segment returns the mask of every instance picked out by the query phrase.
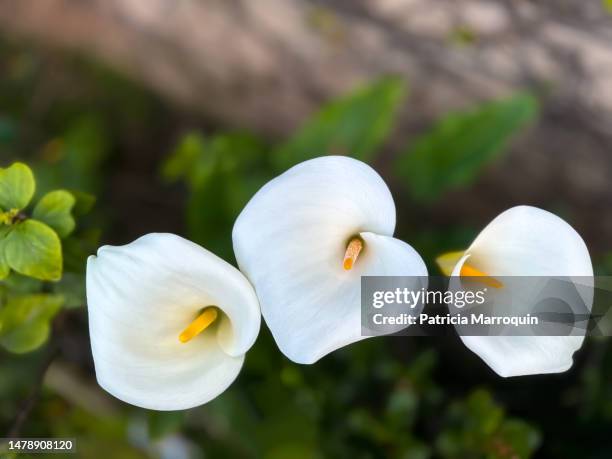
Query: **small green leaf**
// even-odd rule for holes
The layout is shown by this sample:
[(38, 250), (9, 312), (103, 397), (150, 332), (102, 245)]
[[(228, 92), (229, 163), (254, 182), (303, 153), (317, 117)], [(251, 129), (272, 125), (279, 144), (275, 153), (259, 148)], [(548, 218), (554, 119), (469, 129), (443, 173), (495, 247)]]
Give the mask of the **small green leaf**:
[(78, 236), (72, 235), (62, 241), (63, 256), (64, 270), (79, 273), (83, 271), (88, 257), (97, 250), (100, 244), (101, 229), (96, 228), (92, 228), (79, 232)]
[(32, 294), (12, 297), (0, 311), (0, 322), (3, 326), (0, 330), (0, 344), (12, 353), (24, 353), (32, 351), (44, 344), (50, 333), (50, 321), (60, 309), (63, 303), (63, 296), (54, 294)]
[(473, 110), (449, 115), (444, 118), (429, 132), (416, 141), (412, 147), (398, 159), (396, 169), (398, 174), (406, 183), (415, 198), (422, 201), (430, 201), (436, 199), (444, 192), (452, 188), (469, 185), (477, 176), (478, 172), (488, 163), (499, 156), (503, 151), (510, 138), (535, 117), (538, 111), (538, 102), (533, 96), (521, 93), (507, 99), (486, 103)]
[(21, 294), (26, 294), (40, 292), (43, 288), (43, 281), (17, 273), (13, 271), (4, 281), (3, 283), (12, 295)]
[(35, 207), (32, 215), (34, 219), (41, 221), (51, 227), (62, 238), (67, 236), (75, 229), (75, 221), (71, 213), (76, 201), (75, 197), (70, 192), (63, 190), (56, 190), (48, 193), (42, 197)]
[(529, 458), (539, 446), (541, 442), (541, 438), (539, 432), (530, 425), (520, 420), (514, 419), (509, 419), (504, 422), (499, 431), (498, 436), (498, 445), (502, 444), (505, 448), (513, 453), (512, 457)]
[(42, 280), (58, 281), (61, 277), (62, 271), (62, 253), (60, 239), (53, 229), (41, 222), (30, 219), (15, 225), (10, 231), (4, 241), (4, 255), (9, 266), (14, 270), (22, 274)]
[(6, 237), (10, 231), (10, 228), (5, 226), (0, 226), (0, 280), (6, 279), (9, 274), (10, 270), (10, 266), (9, 266), (5, 256), (4, 242)]
[(489, 391), (482, 389), (477, 389), (469, 395), (466, 399), (452, 403), (449, 407), (436, 442), (436, 446), (440, 457), (451, 458), (473, 457), (492, 458), (529, 458), (540, 443), (540, 435), (534, 427), (522, 421), (506, 417), (504, 409), (493, 398)]
[(191, 187), (195, 187), (213, 173), (216, 161), (216, 158), (207, 148), (206, 140), (203, 135), (198, 132), (191, 132), (184, 136), (171, 154), (163, 164), (161, 172), (165, 180), (172, 182), (185, 178)]
[[(187, 184), (189, 191), (189, 198), (186, 211), (188, 235), (191, 239), (200, 243), (205, 243), (208, 249), (220, 256), (232, 257), (231, 239), (226, 236), (231, 233), (234, 220), (243, 207), (258, 189), (270, 179), (270, 157), (268, 147), (262, 140), (249, 133), (237, 131), (206, 137), (197, 132), (188, 133), (180, 141), (164, 165), (161, 172), (165, 179), (171, 181), (181, 180)], [(67, 263), (68, 248), (64, 242)]]
[(0, 240), (0, 280), (2, 280), (6, 279), (9, 274), (10, 270), (10, 267), (7, 262), (4, 255), (4, 251), (2, 247), (2, 243)]
[(387, 137), (393, 125), (397, 110), (406, 93), (406, 85), (402, 79), (394, 77), (383, 78), (368, 86), (359, 89), (348, 96), (328, 104), (302, 127), (297, 134), (275, 152), (273, 159), (278, 167), (283, 170), (302, 161), (323, 155), (349, 155), (364, 161), (372, 160), (375, 152)]
[(10, 271), (10, 268), (4, 257), (2, 253), (0, 253), (0, 280), (2, 280), (6, 279)]
[(0, 168), (0, 209), (8, 210), (15, 209), (21, 210), (28, 205), (35, 191), (35, 180), (32, 171), (27, 165), (18, 162), (13, 164), (9, 167), (4, 169)]
[(92, 194), (76, 190), (69, 190), (69, 192), (75, 199), (75, 204), (72, 210), (73, 216), (82, 216), (87, 214), (91, 211), (97, 200), (96, 196)]
[(490, 393), (482, 389), (477, 389), (468, 398), (466, 404), (468, 419), (474, 423), (469, 427), (475, 432), (484, 435), (490, 435), (498, 429), (504, 417), (504, 412), (502, 408), (497, 405)]
[(85, 275), (66, 271), (63, 275), (61, 280), (53, 285), (53, 292), (62, 295), (64, 298), (63, 308), (68, 309), (82, 307), (86, 302), (86, 286)]

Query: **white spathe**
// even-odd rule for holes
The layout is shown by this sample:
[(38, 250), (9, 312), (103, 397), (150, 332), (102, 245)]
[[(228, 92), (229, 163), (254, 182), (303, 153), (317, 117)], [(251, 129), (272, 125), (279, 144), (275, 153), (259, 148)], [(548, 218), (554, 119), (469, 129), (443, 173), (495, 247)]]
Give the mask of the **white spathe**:
[[(390, 276), (428, 276), (424, 262), (411, 246), (393, 237), (396, 219), (395, 207), (390, 191), (380, 176), (365, 163), (347, 157), (325, 156), (300, 163), (268, 183), (257, 192), (238, 217), (233, 230), (234, 250), (239, 266), (255, 287), (265, 320), (282, 352), (294, 362), (308, 364), (313, 363), (334, 350), (362, 339), (360, 294), (361, 276), (369, 275)], [(361, 236), (365, 247), (350, 271), (343, 270), (343, 259), (348, 242), (355, 236)]]
[[(507, 289), (509, 294), (522, 299), (513, 303), (513, 310), (504, 313), (523, 314), (532, 312), (533, 302), (528, 298), (541, 287), (536, 278), (566, 278), (574, 282), (585, 306), (590, 310), (592, 305), (593, 268), (588, 250), (582, 238), (567, 222), (550, 212), (530, 206), (517, 206), (502, 213), (483, 229), (456, 265), (452, 274), (451, 285), (457, 288), (457, 280), (465, 263), (481, 272), (493, 277), (500, 278), (505, 285), (499, 291)], [(580, 348), (584, 339), (584, 332), (569, 336), (460, 336), (466, 346), (482, 358), (495, 372), (504, 377), (564, 372), (572, 366), (574, 352)], [(571, 303), (572, 299), (560, 298)], [(531, 283), (526, 277), (534, 277)]]
[[(101, 387), (125, 402), (149, 409), (164, 410), (186, 409), (208, 402), (223, 392), (237, 376), (242, 366), (245, 354), (257, 337), (260, 325), (260, 310), (254, 290), (246, 278), (234, 267), (196, 244), (173, 234), (148, 234), (127, 245), (118, 247), (104, 246), (98, 250), (98, 255), (90, 257), (87, 264), (87, 297), (91, 343), (97, 379)], [(180, 343), (178, 336), (206, 306), (216, 306), (220, 313), (214, 324), (187, 343)]]

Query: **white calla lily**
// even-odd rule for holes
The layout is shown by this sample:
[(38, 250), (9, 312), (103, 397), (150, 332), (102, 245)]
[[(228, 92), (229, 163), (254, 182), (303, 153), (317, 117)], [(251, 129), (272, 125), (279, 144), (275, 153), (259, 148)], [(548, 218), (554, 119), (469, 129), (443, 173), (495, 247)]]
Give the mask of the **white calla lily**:
[[(565, 277), (585, 288), (579, 288), (582, 302), (590, 310), (592, 303), (592, 291), (588, 287), (592, 282), (593, 270), (588, 250), (582, 238), (569, 224), (554, 214), (538, 208), (527, 206), (519, 206), (510, 209), (497, 216), (477, 237), (466, 251), (443, 255), (438, 261), (443, 271), (455, 279), (465, 276), (479, 276), (484, 284), (497, 289), (509, 289), (512, 295), (519, 294), (524, 298), (536, 291), (537, 282), (530, 284), (516, 277)], [(562, 372), (571, 368), (573, 353), (580, 348), (584, 339), (584, 333), (571, 336), (461, 336), (462, 341), (497, 373), (503, 377)], [(514, 313), (530, 313), (534, 303), (517, 301), (512, 305)], [(450, 281), (455, 288), (461, 283)]]
[(254, 290), (245, 277), (234, 267), (192, 242), (171, 234), (149, 234), (127, 245), (118, 247), (106, 246), (99, 249), (97, 255), (89, 258), (87, 266), (87, 295), (90, 333), (97, 380), (104, 389), (121, 400), (145, 408), (160, 410), (186, 409), (208, 402), (223, 392), (237, 376), (242, 366), (245, 354), (257, 337), (260, 325), (260, 310)]
[(428, 276), (425, 264), (412, 247), (393, 237), (396, 218), (395, 206), (390, 191), (380, 176), (365, 163), (347, 157), (327, 156), (300, 163), (268, 183), (258, 191), (238, 217), (233, 230), (234, 251), (240, 267), (255, 287), (265, 320), (282, 352), (293, 361), (306, 364), (313, 363), (334, 350), (362, 339), (360, 297), (361, 275)]

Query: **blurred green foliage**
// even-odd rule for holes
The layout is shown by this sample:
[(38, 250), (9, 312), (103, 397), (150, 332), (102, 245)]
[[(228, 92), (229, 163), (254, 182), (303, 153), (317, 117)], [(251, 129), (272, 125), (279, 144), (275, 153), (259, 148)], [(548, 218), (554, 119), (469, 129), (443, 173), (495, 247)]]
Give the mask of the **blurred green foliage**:
[(445, 457), (462, 458), (469, 458), (474, 456), (474, 452), (478, 451), (480, 456), (493, 458), (498, 457), (529, 457), (539, 444), (540, 440), (538, 433), (528, 424), (517, 419), (505, 418), (503, 409), (494, 402), (490, 393), (484, 390), (476, 390), (464, 400), (455, 402), (450, 406), (447, 416), (448, 428), (438, 436), (436, 445)]
[(437, 123), (432, 130), (414, 141), (408, 151), (399, 157), (396, 163), (398, 174), (405, 180), (416, 200), (433, 201), (449, 189), (469, 185), (477, 178), (478, 174), (485, 165), (504, 152), (504, 147), (510, 137), (520, 130), (526, 123), (533, 120), (538, 110), (537, 100), (529, 94), (519, 94), (507, 99), (483, 104), (466, 112), (449, 114)]
[[(10, 166), (15, 159), (27, 162), (35, 172), (36, 191), (30, 192), (27, 177), (5, 194), (1, 229), (36, 221), (60, 240), (63, 263), (60, 280), (55, 270), (9, 274), (0, 285), (0, 378), (0, 433), (12, 430), (54, 346), (60, 349), (61, 357), (47, 369), (42, 392), (20, 432), (24, 436), (77, 437), (80, 458), (202, 457), (289, 458), (527, 458), (538, 452), (549, 457), (610, 457), (612, 446), (606, 435), (612, 424), (612, 351), (607, 340), (597, 341), (581, 353), (587, 362), (579, 362), (571, 374), (501, 380), (452, 336), (447, 340), (387, 338), (365, 340), (338, 351), (312, 366), (296, 365), (282, 356), (265, 326), (247, 357), (242, 373), (229, 390), (209, 404), (184, 412), (151, 412), (123, 404), (107, 395), (95, 382), (89, 347), (84, 299), (84, 269), (87, 255), (94, 253), (103, 230), (105, 241), (112, 241), (139, 217), (118, 221), (115, 207), (131, 200), (146, 205), (142, 196), (114, 190), (118, 182), (112, 170), (125, 165), (124, 157), (134, 157), (139, 170), (145, 170), (153, 155), (139, 156), (136, 150), (159, 147), (153, 134), (164, 130), (174, 113), (141, 88), (95, 65), (69, 58), (62, 64), (78, 77), (78, 87), (64, 93), (50, 86), (49, 64), (36, 53), (2, 44), (0, 66), (6, 75), (0, 83), (0, 167)], [(231, 230), (236, 216), (260, 186), (295, 163), (324, 154), (349, 154), (372, 163), (380, 162), (402, 106), (412, 109), (404, 80), (387, 76), (326, 105), (290, 137), (274, 143), (247, 132), (219, 132), (206, 126), (188, 129), (182, 124), (166, 135), (177, 142), (159, 168), (165, 183), (154, 188), (159, 197), (184, 196), (186, 236), (225, 258), (232, 261)], [(425, 209), (446, 193), (470, 186), (503, 152), (509, 140), (539, 113), (535, 97), (522, 93), (446, 116), (399, 153), (385, 177), (396, 187), (393, 194)], [(404, 235), (425, 255), (463, 246), (473, 235), (473, 229), (428, 226), (424, 230), (402, 229)], [(36, 251), (54, 244), (28, 229), (16, 241)], [(149, 210), (163, 223), (169, 211), (157, 202)], [(141, 178), (132, 170), (133, 190)], [(51, 343), (39, 348), (51, 333)], [(15, 221), (17, 207), (24, 215)], [(409, 143), (401, 137), (395, 143)]]
[(35, 350), (47, 340), (50, 332), (50, 321), (60, 309), (63, 303), (63, 296), (55, 294), (23, 294), (8, 299), (0, 312), (0, 322), (2, 326), (0, 333), (0, 343), (9, 351), (16, 353), (23, 353)]
[(180, 179), (185, 181), (190, 190), (186, 213), (187, 226), (191, 239), (205, 246), (210, 250), (228, 260), (232, 260), (231, 233), (235, 218), (250, 198), (270, 177), (270, 157), (263, 142), (250, 134), (238, 132), (217, 135), (207, 138), (196, 132), (185, 135), (163, 166), (162, 173), (166, 180), (171, 182)]
[(332, 155), (349, 155), (366, 162), (373, 160), (378, 150), (387, 139), (394, 122), (400, 104), (404, 101), (407, 91), (405, 81), (399, 78), (387, 77), (361, 88), (350, 95), (328, 104), (312, 117), (289, 139), (278, 147), (273, 155), (275, 165), (281, 171), (302, 161), (325, 154)]

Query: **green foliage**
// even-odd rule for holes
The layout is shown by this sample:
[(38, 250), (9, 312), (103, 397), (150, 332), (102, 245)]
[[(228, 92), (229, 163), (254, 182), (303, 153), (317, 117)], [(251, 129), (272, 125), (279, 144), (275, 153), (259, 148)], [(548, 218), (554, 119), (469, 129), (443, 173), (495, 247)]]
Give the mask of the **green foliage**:
[(70, 190), (70, 194), (74, 197), (74, 207), (71, 212), (76, 216), (82, 216), (86, 215), (91, 212), (96, 202), (96, 197), (92, 194), (84, 192), (77, 190)]
[[(36, 349), (46, 342), (50, 331), (50, 322), (61, 308), (83, 304), (84, 293), (82, 273), (84, 262), (80, 257), (75, 272), (64, 275), (62, 238), (72, 248), (82, 237), (65, 239), (74, 232), (76, 225), (73, 212), (77, 207), (81, 214), (90, 209), (94, 200), (89, 194), (81, 193), (73, 194), (65, 190), (48, 191), (36, 204), (31, 212), (27, 210), (36, 188), (34, 176), (29, 167), (22, 163), (15, 163), (6, 169), (0, 169), (0, 201), (5, 209), (0, 220), (0, 287), (0, 343), (6, 350), (16, 353), (26, 353)], [(53, 281), (47, 286), (44, 281)]]
[[(53, 285), (53, 292), (64, 297), (63, 308), (68, 309), (83, 307), (85, 303), (86, 293), (84, 278), (83, 273), (73, 272), (64, 272), (61, 280)], [(80, 267), (84, 266), (84, 259), (80, 266)]]
[(50, 332), (50, 322), (62, 306), (64, 299), (61, 295), (49, 294), (28, 294), (13, 297), (9, 299), (0, 311), (0, 344), (9, 351), (16, 353), (25, 353), (36, 349), (46, 341)]
[[(0, 279), (6, 278), (10, 270), (42, 280), (57, 281), (61, 279), (63, 267), (63, 258), (60, 238), (65, 238), (73, 232), (76, 225), (72, 212), (78, 202), (73, 194), (65, 190), (55, 190), (44, 195), (35, 206), (30, 217), (24, 210), (32, 198), (37, 184), (29, 167), (22, 163), (16, 163), (8, 168), (0, 170), (0, 201), (7, 211), (3, 212), (0, 221)], [(82, 212), (92, 205), (92, 199), (89, 195), (81, 193), (79, 197), (80, 203), (79, 210)]]
[(10, 271), (10, 266), (6, 258), (4, 246), (5, 242), (5, 237), (8, 232), (8, 228), (4, 228), (0, 227), (0, 280), (4, 279), (9, 275)]
[(22, 163), (15, 163), (9, 167), (4, 169), (0, 168), (0, 210), (10, 211), (15, 209), (20, 210), (26, 207), (32, 198), (35, 190), (35, 183), (33, 174), (29, 167)]
[(86, 114), (70, 121), (60, 134), (45, 143), (39, 154), (40, 162), (34, 165), (37, 179), (40, 183), (40, 190), (49, 191), (55, 188), (65, 188), (71, 190), (82, 190), (90, 192), (96, 191), (100, 185), (100, 167), (107, 155), (110, 147), (107, 139), (105, 123), (95, 114)]
[(59, 237), (65, 238), (74, 230), (76, 223), (71, 213), (76, 202), (75, 197), (70, 193), (64, 190), (58, 190), (47, 193), (38, 203), (33, 211), (32, 217), (48, 225), (56, 232)]
[(162, 166), (162, 175), (169, 181), (184, 180), (190, 188), (190, 196), (187, 206), (187, 222), (189, 237), (205, 246), (218, 255), (231, 259), (233, 255), (231, 247), (231, 231), (236, 216), (252, 196), (270, 177), (268, 158), (264, 144), (254, 136), (243, 133), (230, 133), (206, 138), (197, 133), (188, 133)]
[(207, 141), (204, 136), (197, 132), (190, 132), (183, 136), (180, 142), (164, 163), (162, 167), (162, 174), (165, 179), (171, 183), (180, 179), (184, 179), (192, 189), (196, 189), (208, 180), (213, 175), (219, 156), (208, 152)]
[(4, 239), (2, 245), (6, 263), (16, 272), (42, 280), (58, 281), (62, 273), (62, 253), (60, 240), (56, 232), (45, 224), (35, 220), (27, 220), (13, 225)]
[(471, 393), (465, 400), (454, 403), (450, 407), (446, 418), (447, 428), (439, 435), (436, 445), (440, 453), (444, 457), (457, 459), (462, 458), (484, 457), (492, 459), (527, 458), (531, 456), (540, 443), (539, 433), (532, 426), (519, 420), (506, 417), (503, 409), (494, 402), (490, 393), (482, 388)]
[(390, 77), (383, 78), (325, 106), (304, 124), (302, 128), (274, 152), (273, 159), (279, 170), (283, 170), (302, 161), (324, 155), (348, 155), (364, 161), (369, 161), (373, 159), (377, 150), (387, 138), (392, 127), (399, 106), (405, 98), (406, 90), (405, 82), (399, 78)]
[(412, 142), (412, 146), (396, 162), (397, 173), (407, 185), (414, 198), (423, 201), (434, 200), (450, 189), (471, 184), (485, 165), (499, 157), (510, 138), (536, 116), (538, 109), (537, 99), (527, 94), (518, 94), (505, 100), (489, 102), (469, 111), (447, 115), (438, 122), (431, 131)]
[(100, 244), (101, 229), (96, 228), (84, 229), (62, 241), (64, 260), (64, 268), (69, 271), (82, 274), (88, 256), (95, 253)]

